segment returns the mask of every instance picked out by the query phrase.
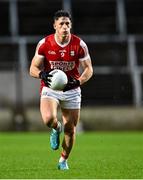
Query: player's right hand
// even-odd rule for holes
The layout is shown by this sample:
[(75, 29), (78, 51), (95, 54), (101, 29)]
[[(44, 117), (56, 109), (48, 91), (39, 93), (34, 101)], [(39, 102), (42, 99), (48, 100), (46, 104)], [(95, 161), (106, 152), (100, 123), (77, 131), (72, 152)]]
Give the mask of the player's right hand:
[(54, 75), (48, 74), (52, 71), (41, 71), (39, 74), (39, 78), (43, 80), (46, 86), (49, 87), (51, 82), (51, 77)]

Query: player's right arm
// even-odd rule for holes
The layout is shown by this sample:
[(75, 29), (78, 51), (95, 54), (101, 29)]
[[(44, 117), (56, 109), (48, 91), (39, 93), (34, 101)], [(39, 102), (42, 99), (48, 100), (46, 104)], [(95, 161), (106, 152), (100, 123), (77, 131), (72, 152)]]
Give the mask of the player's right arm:
[(44, 64), (44, 55), (40, 55), (39, 52), (39, 47), (41, 48), (40, 50), (42, 49), (42, 45), (39, 43), (37, 46), (36, 51), (31, 63), (30, 68), (30, 72), (29, 72), (31, 76), (35, 78), (39, 78), (43, 80), (46, 86), (49, 87), (50, 83), (51, 83), (51, 79), (52, 75), (48, 73), (51, 71), (45, 71), (43, 70)]
[(36, 51), (31, 63), (30, 68), (29, 74), (33, 77), (35, 78), (39, 78), (39, 73), (43, 70), (44, 56), (42, 56), (38, 54), (38, 50), (40, 45), (39, 43), (36, 48)]

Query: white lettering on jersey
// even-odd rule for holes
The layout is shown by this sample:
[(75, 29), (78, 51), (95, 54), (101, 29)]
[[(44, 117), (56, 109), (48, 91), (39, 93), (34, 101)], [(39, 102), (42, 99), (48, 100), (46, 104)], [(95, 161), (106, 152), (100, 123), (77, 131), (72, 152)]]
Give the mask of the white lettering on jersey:
[(57, 53), (54, 51), (50, 50), (49, 49), (48, 54), (55, 55)]
[(66, 72), (66, 71), (70, 71), (70, 70), (74, 69), (75, 65), (75, 62), (73, 61), (68, 62), (64, 61), (49, 61), (51, 66), (51, 69), (59, 69)]
[(59, 50), (59, 51), (61, 55), (61, 57), (64, 57), (66, 52), (66, 50)]
[(75, 53), (72, 49), (70, 52), (71, 57), (72, 56), (76, 55), (75, 54)]

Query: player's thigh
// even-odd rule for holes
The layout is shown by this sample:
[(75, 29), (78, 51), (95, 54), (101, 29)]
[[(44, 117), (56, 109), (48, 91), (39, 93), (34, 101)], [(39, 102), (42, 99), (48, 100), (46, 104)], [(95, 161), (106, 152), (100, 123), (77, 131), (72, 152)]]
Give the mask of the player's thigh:
[(67, 124), (70, 126), (76, 126), (79, 120), (80, 116), (80, 109), (62, 109), (62, 113), (63, 123), (64, 125)]
[(41, 114), (44, 120), (45, 119), (52, 119), (57, 117), (57, 111), (58, 103), (55, 99), (49, 98), (41, 98), (40, 103), (40, 108)]

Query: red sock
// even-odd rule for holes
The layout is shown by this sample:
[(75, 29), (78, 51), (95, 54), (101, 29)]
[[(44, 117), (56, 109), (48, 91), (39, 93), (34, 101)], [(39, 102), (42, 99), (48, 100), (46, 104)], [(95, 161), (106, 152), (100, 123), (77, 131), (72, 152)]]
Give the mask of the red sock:
[(59, 162), (61, 162), (67, 160), (68, 156), (69, 155), (65, 155), (62, 151), (61, 156), (59, 160)]
[(68, 157), (68, 155), (65, 155), (62, 151), (61, 156), (65, 159), (69, 158)]

